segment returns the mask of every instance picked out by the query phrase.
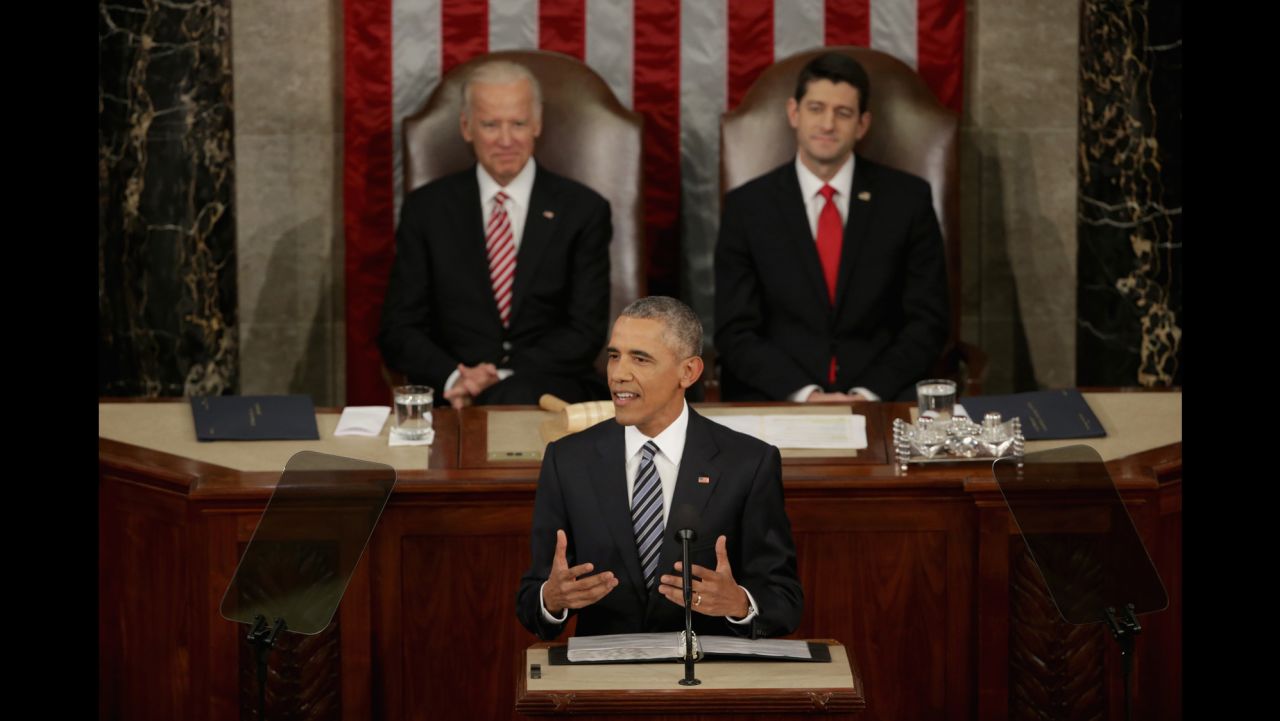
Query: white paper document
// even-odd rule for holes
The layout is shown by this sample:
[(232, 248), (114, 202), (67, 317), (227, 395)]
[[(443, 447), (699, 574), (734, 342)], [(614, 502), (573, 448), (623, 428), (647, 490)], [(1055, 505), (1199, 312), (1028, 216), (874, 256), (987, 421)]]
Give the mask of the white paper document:
[(571, 637), (568, 642), (567, 658), (571, 662), (594, 661), (623, 661), (668, 659), (678, 657), (681, 651), (679, 633), (642, 633)]
[(833, 415), (764, 415), (764, 430), (766, 441), (780, 448), (811, 449), (864, 449), (868, 447), (865, 416), (850, 414)]
[(729, 636), (701, 636), (698, 640), (703, 652), (707, 654), (764, 656), (785, 658), (812, 659), (812, 654), (806, 641), (777, 639), (751, 639)]
[[(569, 638), (567, 656), (569, 662), (591, 662), (665, 660), (682, 657), (681, 634), (677, 632), (656, 633), (618, 634)], [(727, 655), (801, 659), (813, 659), (806, 641), (770, 639), (751, 639), (728, 636), (704, 635), (696, 637), (698, 645), (705, 655)]]
[(763, 416), (755, 415), (726, 415), (720, 416), (708, 415), (713, 421), (734, 430), (763, 440)]
[(714, 415), (707, 413), (713, 420), (734, 430), (750, 435), (780, 448), (795, 449), (864, 449), (868, 447), (865, 416), (854, 414), (792, 415), (775, 414), (765, 415)]
[(344, 408), (334, 432), (334, 436), (378, 436), (391, 410), (390, 406), (349, 406)]

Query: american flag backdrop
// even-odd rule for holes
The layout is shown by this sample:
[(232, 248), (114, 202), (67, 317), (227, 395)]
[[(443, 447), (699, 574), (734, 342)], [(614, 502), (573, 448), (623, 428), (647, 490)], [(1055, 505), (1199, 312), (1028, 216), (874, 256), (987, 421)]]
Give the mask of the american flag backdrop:
[(644, 117), (644, 201), (649, 291), (681, 296), (709, 320), (712, 289), (711, 255), (718, 224), (719, 117), (737, 104), (763, 68), (791, 54), (823, 45), (857, 45), (884, 51), (915, 67), (943, 104), (959, 112), (962, 100), (964, 0), (344, 0), (344, 192), (346, 368), (348, 404), (387, 403), (376, 340), (383, 297), (394, 252), (394, 229), (402, 188), (400, 121), (420, 108), (444, 73), (477, 55), (496, 50), (539, 49), (560, 52), (581, 59), (603, 77), (624, 105)]

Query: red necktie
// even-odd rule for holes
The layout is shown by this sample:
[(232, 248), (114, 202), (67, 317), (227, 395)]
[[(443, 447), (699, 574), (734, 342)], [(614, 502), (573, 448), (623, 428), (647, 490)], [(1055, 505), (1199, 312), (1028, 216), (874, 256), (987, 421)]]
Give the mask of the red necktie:
[(489, 261), (491, 283), (502, 323), (505, 328), (509, 325), (512, 288), (516, 263), (516, 250), (510, 222), (504, 207), (504, 203), (508, 196), (500, 190), (494, 197), (494, 209), (487, 224), (486, 245)]
[[(816, 244), (829, 294), (830, 302), (834, 308), (836, 298), (836, 289), (843, 234), (842, 221), (833, 197), (837, 191), (825, 183), (819, 192), (827, 201), (818, 216)], [(832, 355), (829, 371), (829, 383), (834, 383), (836, 378), (836, 358)]]

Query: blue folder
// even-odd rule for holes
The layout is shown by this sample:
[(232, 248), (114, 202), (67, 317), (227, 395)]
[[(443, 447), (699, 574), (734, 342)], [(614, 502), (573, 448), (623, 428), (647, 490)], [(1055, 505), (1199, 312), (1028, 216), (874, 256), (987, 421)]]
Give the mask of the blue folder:
[(1077, 389), (1063, 389), (1002, 395), (962, 397), (960, 402), (973, 420), (980, 422), (987, 411), (999, 411), (1005, 421), (1017, 415), (1021, 419), (1021, 427), (1025, 440), (1044, 440), (1103, 437), (1108, 434), (1081, 394)]
[(319, 440), (313, 401), (308, 395), (259, 395), (255, 396), (202, 396), (189, 398), (198, 441), (239, 440)]

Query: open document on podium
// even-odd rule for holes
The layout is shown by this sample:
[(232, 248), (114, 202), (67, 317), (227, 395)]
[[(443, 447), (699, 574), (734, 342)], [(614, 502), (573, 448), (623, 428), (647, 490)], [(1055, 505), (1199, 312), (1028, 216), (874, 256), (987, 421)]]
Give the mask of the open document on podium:
[[(674, 660), (682, 659), (683, 650), (680, 632), (666, 632), (571, 637), (568, 642), (563, 662), (556, 658), (557, 654), (552, 654), (550, 661), (554, 666), (560, 663), (620, 663)], [(697, 637), (697, 644), (705, 658), (722, 658), (830, 662), (830, 652), (826, 646), (798, 640), (750, 639), (727, 636), (704, 635)]]

